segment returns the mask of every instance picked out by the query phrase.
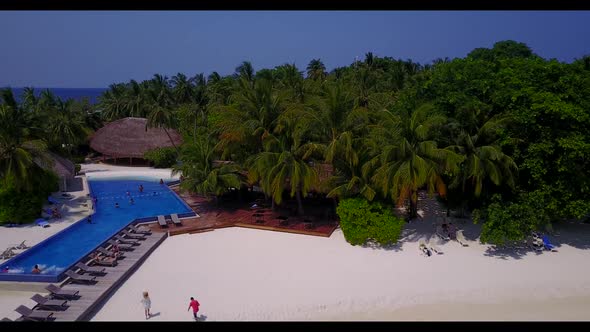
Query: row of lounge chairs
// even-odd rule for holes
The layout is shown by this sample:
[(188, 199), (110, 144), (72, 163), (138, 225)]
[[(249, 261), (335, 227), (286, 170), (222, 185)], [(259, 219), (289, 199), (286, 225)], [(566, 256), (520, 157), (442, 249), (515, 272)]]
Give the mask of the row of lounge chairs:
[[(28, 306), (21, 305), (14, 310), (21, 315), (23, 320), (28, 321), (43, 321), (52, 320), (55, 310), (67, 310), (69, 301), (74, 300), (79, 298), (79, 290), (69, 290), (63, 289), (58, 286), (53, 284), (50, 284), (44, 288), (50, 293), (48, 298), (37, 293), (30, 298), (37, 303), (33, 309), (26, 307)], [(4, 317), (3, 321), (11, 321)]]
[(6, 249), (0, 254), (0, 259), (9, 259), (17, 255), (18, 254), (13, 251), (16, 250), (25, 250), (29, 248), (31, 248), (25, 244), (26, 240), (24, 241), (23, 241), (19, 244), (10, 246)]
[[(31, 299), (37, 303), (33, 309), (31, 309), (23, 305), (19, 306), (15, 311), (22, 315), (22, 320), (37, 321), (46, 321), (52, 319), (56, 310), (67, 310), (69, 301), (79, 298), (79, 290), (65, 290), (53, 284), (49, 284), (46, 288), (50, 293), (49, 297), (45, 297), (39, 294), (35, 294)], [(97, 276), (104, 276), (107, 272), (104, 265), (111, 266), (116, 266), (116, 261), (126, 257), (122, 254), (117, 254), (100, 246), (88, 263), (78, 262), (75, 267), (80, 273), (73, 270), (66, 271), (65, 274), (68, 278), (67, 282), (85, 284), (93, 284), (98, 282)], [(138, 240), (144, 239), (151, 232), (138, 226), (132, 225), (119, 234), (115, 236), (115, 240), (109, 240), (110, 244), (119, 246), (120, 250), (133, 250), (133, 246), (139, 245)]]
[[(159, 215), (158, 218), (158, 223), (162, 228), (167, 227), (168, 227), (167, 219), (163, 215)], [(178, 226), (182, 226), (181, 220), (179, 218), (177, 214), (171, 214), (170, 217), (174, 225)]]

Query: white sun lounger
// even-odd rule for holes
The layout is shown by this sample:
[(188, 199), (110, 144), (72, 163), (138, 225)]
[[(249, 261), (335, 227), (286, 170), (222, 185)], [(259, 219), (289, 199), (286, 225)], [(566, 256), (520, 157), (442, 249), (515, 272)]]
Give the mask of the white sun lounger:
[(177, 214), (171, 214), (171, 218), (173, 222), (176, 226), (181, 226), (182, 224)]
[(434, 238), (432, 238), (429, 240), (429, 244), (428, 244), (430, 249), (438, 254), (442, 254), (443, 253), (441, 249), (437, 246), (434, 240)]
[(469, 246), (466, 239), (463, 234), (463, 232), (462, 230), (458, 230), (456, 233), (456, 238), (457, 242), (461, 244), (461, 245), (465, 247)]
[(163, 215), (159, 215), (158, 218), (158, 224), (162, 227), (168, 227), (167, 224), (165, 217)]

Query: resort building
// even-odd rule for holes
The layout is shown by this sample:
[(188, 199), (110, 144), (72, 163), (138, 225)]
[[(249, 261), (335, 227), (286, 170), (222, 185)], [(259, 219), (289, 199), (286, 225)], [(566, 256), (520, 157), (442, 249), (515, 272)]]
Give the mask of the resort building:
[(182, 142), (181, 136), (175, 129), (151, 128), (147, 128), (147, 119), (143, 118), (127, 117), (109, 123), (95, 132), (90, 141), (90, 147), (94, 150), (102, 155), (101, 160), (115, 163), (122, 160), (129, 161), (129, 165), (132, 165), (135, 158), (138, 163), (144, 163), (144, 153), (153, 149), (166, 147), (179, 146)]

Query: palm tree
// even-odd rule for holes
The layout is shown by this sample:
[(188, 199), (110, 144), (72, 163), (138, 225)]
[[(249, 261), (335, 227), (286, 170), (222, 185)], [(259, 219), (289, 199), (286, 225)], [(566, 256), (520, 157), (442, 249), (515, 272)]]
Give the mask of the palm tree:
[(81, 114), (74, 114), (71, 110), (72, 102), (71, 98), (65, 102), (58, 98), (56, 109), (49, 121), (47, 127), (49, 136), (48, 141), (52, 142), (60, 148), (65, 148), (65, 149), (71, 157), (72, 148), (78, 143), (84, 140), (88, 134), (88, 130), (85, 126)]
[(98, 107), (104, 120), (112, 120), (120, 118), (126, 116), (125, 97), (126, 87), (122, 84), (111, 84), (108, 89), (99, 97)]
[(203, 73), (197, 75), (192, 79), (195, 84), (195, 86), (191, 94), (192, 98), (191, 99), (192, 104), (191, 105), (193, 113), (194, 121), (193, 137), (196, 138), (197, 130), (197, 124), (200, 117), (202, 123), (206, 124), (207, 118), (206, 119), (207, 107), (210, 102), (207, 89), (207, 82), (205, 77)]
[(272, 198), (272, 208), (275, 204), (281, 204), (284, 190), (287, 185), (290, 190), (290, 196), (296, 198), (298, 206), (297, 211), (299, 215), (303, 215), (304, 211), (302, 203), (302, 196), (306, 196), (312, 186), (318, 183), (318, 175), (313, 163), (312, 155), (322, 153), (320, 145), (304, 141), (305, 134), (313, 127), (312, 117), (307, 112), (299, 110), (289, 110), (282, 114), (273, 133), (265, 137), (265, 151), (251, 157), (247, 162), (251, 182), (259, 182), (264, 192)]
[(447, 149), (439, 149), (435, 141), (428, 139), (429, 134), (434, 126), (441, 124), (445, 121), (444, 117), (433, 112), (433, 106), (425, 103), (411, 114), (395, 115), (389, 111), (383, 111), (383, 124), (372, 131), (374, 157), (362, 167), (364, 175), (368, 175), (374, 170), (371, 180), (380, 188), (384, 196), (389, 196), (400, 205), (404, 203), (407, 198), (410, 202), (409, 217), (414, 219), (417, 215), (418, 189), (426, 185), (429, 193), (432, 194), (435, 190), (443, 197), (446, 193), (446, 186), (441, 177), (443, 173), (457, 170), (457, 164), (463, 160), (461, 156)]
[(462, 185), (462, 191), (466, 192), (466, 184), (470, 183), (473, 188), (475, 197), (480, 197), (485, 182), (488, 180), (497, 186), (506, 183), (509, 187), (514, 188), (518, 169), (512, 158), (504, 154), (497, 142), (498, 138), (497, 135), (498, 129), (502, 128), (509, 118), (505, 117), (493, 117), (487, 121), (473, 134), (462, 131), (457, 140), (457, 144), (448, 148), (466, 157), (463, 164), (462, 164), (458, 173), (449, 187), (454, 188)]
[(32, 113), (18, 106), (10, 89), (2, 90), (2, 98), (4, 102), (0, 106), (0, 176), (3, 180), (5, 185), (12, 185), (18, 190), (26, 189), (30, 191), (32, 185), (31, 182), (40, 169), (36, 162), (47, 164), (51, 164), (51, 160), (47, 154), (47, 145), (41, 140), (35, 139), (29, 135), (29, 124), (33, 122)]
[(183, 177), (181, 184), (181, 189), (201, 194), (207, 197), (212, 194), (216, 199), (228, 190), (228, 188), (240, 188), (243, 181), (243, 177), (240, 173), (240, 169), (238, 165), (233, 163), (216, 163), (215, 156), (214, 142), (212, 137), (200, 136), (195, 142), (184, 145), (181, 151), (180, 158), (181, 162), (173, 167), (173, 175), (181, 173)]
[(231, 76), (223, 78), (216, 72), (214, 72), (208, 76), (207, 81), (207, 93), (209, 96), (210, 102), (216, 105), (224, 105), (228, 104), (229, 99), (232, 93), (233, 88), (234, 80)]
[(243, 84), (231, 98), (235, 106), (223, 109), (217, 113), (220, 119), (216, 129), (219, 134), (219, 149), (224, 151), (222, 158), (229, 156), (233, 152), (240, 152), (244, 155), (250, 155), (263, 151), (263, 142), (266, 137), (271, 134), (276, 124), (277, 118), (283, 109), (284, 100), (284, 96), (278, 93), (273, 87), (272, 82), (264, 79), (255, 80), (254, 86), (250, 87)]
[(126, 112), (125, 116), (140, 117), (144, 117), (145, 115), (147, 104), (147, 100), (146, 92), (143, 86), (135, 80), (131, 80), (129, 84), (129, 88), (126, 94), (126, 104), (125, 106)]
[(146, 132), (148, 128), (162, 128), (168, 136), (171, 143), (177, 152), (178, 156), (180, 153), (179, 149), (174, 142), (167, 129), (175, 128), (176, 122), (176, 117), (170, 108), (163, 107), (158, 104), (151, 105), (151, 110), (148, 116), (146, 126)]
[(187, 78), (187, 76), (181, 73), (176, 74), (178, 75), (173, 76), (171, 80), (174, 87), (172, 93), (176, 102), (181, 104), (191, 102), (193, 95), (193, 80)]
[(370, 176), (362, 173), (362, 165), (369, 160), (368, 150), (363, 146), (355, 147), (358, 157), (358, 161), (355, 165), (349, 161), (339, 160), (334, 163), (335, 174), (330, 180), (330, 184), (332, 189), (328, 192), (327, 197), (332, 198), (340, 198), (353, 197), (359, 195), (359, 194), (369, 201), (373, 200), (377, 192), (370, 180)]
[(307, 77), (313, 80), (323, 80), (326, 76), (326, 70), (325, 66), (321, 60), (319, 59), (314, 59), (309, 62), (309, 63), (307, 67)]
[(293, 99), (301, 102), (305, 102), (304, 81), (302, 72), (300, 72), (294, 64), (285, 64), (275, 68), (276, 73), (275, 75), (279, 84), (282, 88), (289, 89)]
[(251, 63), (247, 61), (245, 61), (235, 69), (235, 74), (236, 78), (241, 78), (239, 79), (243, 80), (249, 84), (253, 84), (255, 75), (254, 73), (255, 73), (254, 69)]

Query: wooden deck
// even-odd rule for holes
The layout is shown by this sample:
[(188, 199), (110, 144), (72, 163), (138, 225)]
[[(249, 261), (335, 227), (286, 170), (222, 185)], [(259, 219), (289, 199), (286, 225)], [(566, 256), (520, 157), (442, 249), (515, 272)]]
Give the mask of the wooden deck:
[(132, 251), (123, 251), (125, 258), (118, 260), (117, 266), (111, 267), (105, 267), (105, 275), (96, 277), (97, 282), (94, 284), (85, 284), (69, 283), (69, 278), (65, 280), (61, 287), (64, 289), (74, 289), (79, 290), (80, 298), (68, 301), (69, 307), (63, 311), (55, 311), (53, 316), (56, 321), (87, 321), (95, 314), (111, 295), (145, 260), (167, 237), (167, 233), (153, 233), (144, 240), (140, 240), (141, 244)]
[[(245, 204), (239, 205), (230, 205), (222, 203), (218, 206), (201, 196), (180, 192), (177, 187), (171, 187), (193, 210), (199, 214), (199, 217), (193, 218), (182, 219), (182, 226), (177, 226), (169, 222), (167, 228), (162, 228), (156, 223), (150, 225), (151, 230), (155, 233), (158, 232), (169, 232), (170, 236), (190, 233), (191, 234), (215, 230), (216, 229), (230, 227), (245, 227), (263, 230), (284, 232), (307, 235), (329, 237), (338, 226), (337, 220), (320, 220), (316, 217), (305, 216), (303, 217), (289, 217), (289, 223), (283, 224), (277, 219), (286, 212), (283, 211), (272, 211), (269, 209), (264, 209), (263, 216), (258, 218), (254, 218), (252, 214), (257, 213), (258, 209), (252, 209)], [(264, 223), (257, 223), (256, 219), (263, 219)], [(313, 223), (307, 222), (307, 219), (314, 219)]]
[(312, 230), (307, 230), (291, 229), (284, 227), (278, 227), (262, 225), (249, 223), (237, 223), (233, 226), (239, 227), (257, 229), (275, 231), (291, 233), (297, 234), (317, 236), (326, 237), (330, 237), (332, 233), (319, 232), (315, 232)]

